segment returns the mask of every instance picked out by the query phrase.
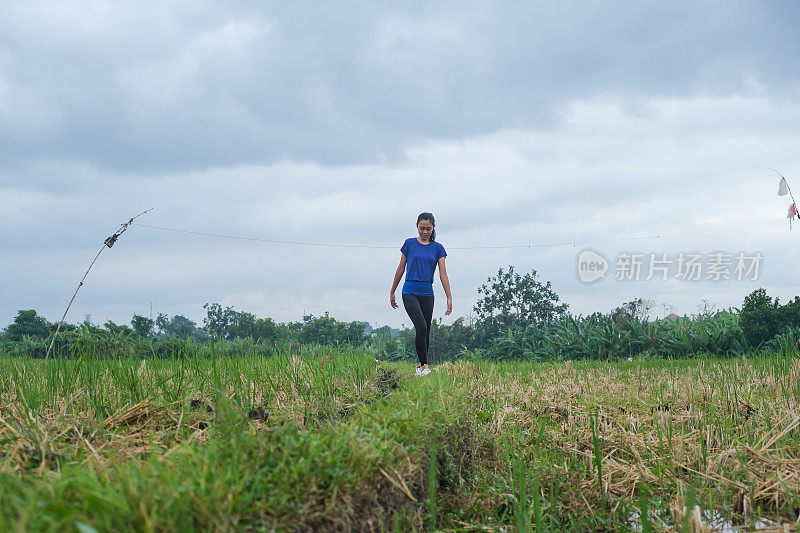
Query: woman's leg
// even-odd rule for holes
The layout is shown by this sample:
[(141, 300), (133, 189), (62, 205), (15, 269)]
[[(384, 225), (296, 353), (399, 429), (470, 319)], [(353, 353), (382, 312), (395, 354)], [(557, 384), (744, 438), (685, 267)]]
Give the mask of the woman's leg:
[(434, 304), (434, 295), (428, 296), (418, 296), (422, 313), (425, 320), (426, 326), (425, 351), (426, 356), (425, 360), (427, 365), (427, 355), (429, 351), (431, 323), (432, 323), (432, 316)]
[(428, 333), (428, 328), (419, 298), (425, 298), (412, 294), (402, 294), (403, 303), (406, 310), (414, 325), (416, 334), (415, 339), (415, 347), (418, 358), (421, 365), (427, 364), (427, 344), (426, 340)]

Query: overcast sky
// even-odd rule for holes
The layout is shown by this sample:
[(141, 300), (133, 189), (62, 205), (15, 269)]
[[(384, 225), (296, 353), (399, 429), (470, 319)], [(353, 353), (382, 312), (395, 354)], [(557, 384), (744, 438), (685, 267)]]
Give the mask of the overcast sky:
[[(800, 194), (800, 70), (799, 4), (791, 1), (641, 2), (418, 2), (135, 2), (6, 0), (0, 6), (0, 326), (10, 323), (19, 309), (36, 309), (53, 322), (59, 319), (86, 268), (106, 238), (133, 214), (155, 208), (138, 221), (151, 226), (263, 239), (371, 246), (362, 248), (282, 244), (187, 234), (134, 226), (101, 255), (67, 316), (67, 321), (129, 322), (132, 314), (182, 314), (201, 323), (204, 302), (216, 302), (283, 322), (301, 320), (303, 313), (411, 327), (403, 308), (391, 309), (387, 297), (405, 238), (416, 236), (416, 216), (424, 210), (436, 215), (437, 238), (445, 248), (455, 312), (444, 318), (445, 294), (436, 275), (434, 316), (448, 323), (471, 312), (482, 283), (510, 264), (522, 275), (535, 268), (577, 315), (609, 310), (635, 297), (654, 299), (656, 315), (694, 313), (704, 297), (722, 308), (740, 306), (745, 295), (760, 286), (783, 301), (798, 295), (800, 219), (790, 231), (786, 215), (790, 200), (777, 195), (779, 169)], [(713, 253), (762, 255), (757, 279), (729, 279), (679, 280), (676, 261), (666, 279), (645, 280), (650, 253), (675, 262), (681, 252), (700, 254), (707, 269)], [(588, 246), (608, 260), (606, 278), (584, 284), (577, 275), (578, 255)], [(641, 254), (645, 261), (640, 280), (616, 280), (619, 253)]]

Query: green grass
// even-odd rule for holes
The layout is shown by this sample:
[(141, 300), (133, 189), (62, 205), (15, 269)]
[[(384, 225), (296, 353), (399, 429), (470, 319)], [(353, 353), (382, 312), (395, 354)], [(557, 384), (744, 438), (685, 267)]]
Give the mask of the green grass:
[(654, 530), (689, 527), (695, 505), (703, 514), (754, 523), (763, 515), (777, 521), (795, 519), (800, 508), (799, 437), (800, 362), (785, 356), (667, 361), (644, 359), (616, 363), (578, 362), (568, 367), (561, 363), (444, 363), (423, 379), (413, 377), (413, 363), (376, 362), (367, 350), (297, 347), (265, 356), (244, 352), (236, 356), (163, 359), (96, 359), (88, 356), (47, 361), (0, 356), (0, 531), (368, 530), (467, 530), (479, 528), (514, 530)]

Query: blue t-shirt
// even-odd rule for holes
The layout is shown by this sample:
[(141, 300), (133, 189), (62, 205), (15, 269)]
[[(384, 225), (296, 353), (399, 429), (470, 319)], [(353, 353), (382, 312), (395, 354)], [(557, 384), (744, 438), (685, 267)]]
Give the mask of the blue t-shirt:
[(400, 250), (407, 259), (406, 271), (402, 294), (433, 295), (433, 277), (439, 258), (448, 256), (440, 242), (434, 241), (426, 245), (420, 243), (415, 236), (406, 240)]

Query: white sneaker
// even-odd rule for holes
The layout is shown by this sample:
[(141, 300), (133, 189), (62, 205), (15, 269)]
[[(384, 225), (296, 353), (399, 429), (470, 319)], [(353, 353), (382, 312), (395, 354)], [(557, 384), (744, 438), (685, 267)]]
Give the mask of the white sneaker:
[(419, 365), (416, 367), (415, 376), (420, 376), (421, 368), (422, 368), (421, 365)]
[(431, 371), (426, 363), (425, 365), (422, 365), (419, 375), (422, 376), (430, 374), (432, 372)]

